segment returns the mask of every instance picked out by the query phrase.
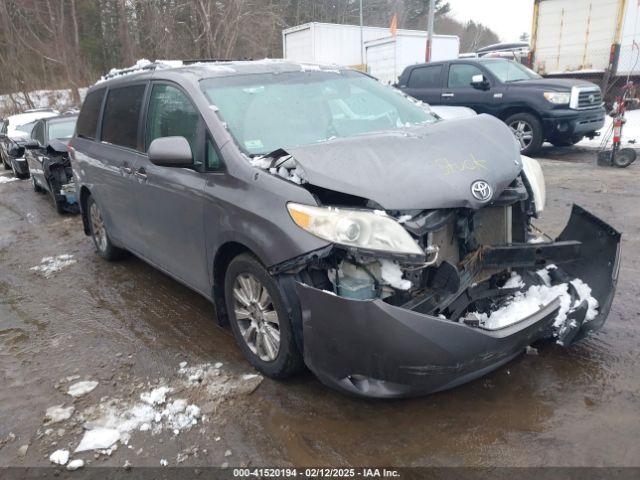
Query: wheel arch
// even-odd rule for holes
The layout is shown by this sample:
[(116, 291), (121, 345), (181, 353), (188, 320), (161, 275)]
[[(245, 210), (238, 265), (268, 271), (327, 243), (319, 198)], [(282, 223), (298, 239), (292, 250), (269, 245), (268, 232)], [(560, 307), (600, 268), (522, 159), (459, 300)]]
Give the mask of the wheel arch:
[(525, 113), (533, 115), (540, 122), (542, 127), (543, 122), (542, 118), (536, 110), (530, 107), (525, 105), (515, 106), (509, 107), (502, 111), (498, 116), (502, 121), (506, 123), (507, 118), (514, 114), (521, 113)]
[(90, 230), (88, 214), (87, 209), (87, 203), (88, 199), (91, 195), (89, 188), (83, 185), (80, 190), (79, 197), (79, 202), (84, 231), (85, 235), (89, 236), (91, 234)]

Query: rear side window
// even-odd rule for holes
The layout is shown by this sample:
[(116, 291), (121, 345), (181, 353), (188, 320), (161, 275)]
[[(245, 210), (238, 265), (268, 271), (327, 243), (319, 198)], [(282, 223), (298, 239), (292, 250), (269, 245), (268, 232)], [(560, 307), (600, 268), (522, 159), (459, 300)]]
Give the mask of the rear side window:
[(454, 64), (449, 68), (448, 88), (465, 87), (471, 87), (472, 76), (484, 73), (478, 67), (468, 64)]
[(84, 102), (78, 119), (77, 136), (80, 137), (90, 139), (95, 139), (98, 122), (98, 118), (105, 92), (105, 89), (101, 89), (92, 92), (88, 94)]
[(137, 149), (138, 129), (139, 119), (146, 85), (134, 85), (110, 90), (107, 97), (102, 128), (102, 141), (117, 145), (134, 149)]
[(412, 88), (433, 88), (440, 87), (441, 83), (441, 79), (442, 65), (436, 65), (434, 66), (421, 67), (413, 70), (408, 81), (407, 87)]
[(180, 136), (186, 138), (190, 145), (196, 164), (201, 164), (198, 145), (200, 122), (200, 115), (187, 96), (179, 89), (170, 85), (158, 84), (153, 86), (149, 104), (147, 121), (146, 150), (154, 139), (163, 137)]

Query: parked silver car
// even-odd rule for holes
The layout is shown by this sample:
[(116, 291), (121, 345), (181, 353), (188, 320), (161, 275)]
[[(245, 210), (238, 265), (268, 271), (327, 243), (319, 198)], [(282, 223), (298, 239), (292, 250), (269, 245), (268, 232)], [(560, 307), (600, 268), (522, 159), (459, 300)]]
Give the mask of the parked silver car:
[(220, 323), (229, 322), (243, 353), (258, 370), (274, 378), (287, 377), (307, 365), (325, 384), (359, 396), (396, 397), (443, 390), (484, 375), (520, 354), (531, 343), (547, 337), (567, 346), (603, 325), (610, 309), (618, 274), (620, 233), (576, 205), (565, 231), (555, 240), (542, 235), (530, 222), (544, 210), (546, 186), (537, 161), (523, 157), (507, 126), (494, 117), (482, 115), (444, 121), (416, 101), (356, 70), (279, 61), (173, 64), (157, 63), (113, 75), (89, 89), (70, 148), (84, 226), (102, 257), (113, 261), (126, 249), (212, 300)]

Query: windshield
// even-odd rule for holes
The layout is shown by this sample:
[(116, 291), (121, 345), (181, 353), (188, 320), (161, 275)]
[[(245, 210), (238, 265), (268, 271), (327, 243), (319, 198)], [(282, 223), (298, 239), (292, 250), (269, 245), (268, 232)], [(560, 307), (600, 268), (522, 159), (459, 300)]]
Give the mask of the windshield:
[(30, 134), (32, 130), (35, 123), (36, 122), (31, 122), (22, 125), (18, 125), (15, 127), (15, 131), (19, 131), (24, 132), (28, 134)]
[(434, 122), (437, 118), (392, 88), (383, 85), (366, 75), (351, 71), (332, 72), (308, 71), (276, 74), (260, 74), (206, 79), (201, 82), (201, 88), (227, 126), (241, 148), (251, 155), (262, 155), (278, 149), (326, 141), (338, 137), (348, 137), (369, 132), (393, 129), (405, 126)]
[(511, 61), (489, 61), (482, 64), (503, 83), (542, 78), (542, 77), (533, 71), (519, 63)]
[(77, 118), (72, 118), (67, 120), (62, 121), (58, 121), (49, 123), (49, 139), (67, 139), (73, 136)]

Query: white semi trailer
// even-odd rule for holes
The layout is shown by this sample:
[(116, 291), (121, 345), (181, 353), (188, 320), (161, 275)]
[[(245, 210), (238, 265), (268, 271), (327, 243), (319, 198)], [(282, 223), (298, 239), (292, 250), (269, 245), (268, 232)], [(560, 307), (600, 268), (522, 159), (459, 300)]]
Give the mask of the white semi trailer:
[(600, 83), (604, 91), (613, 86), (622, 86), (626, 81), (627, 76), (638, 78), (640, 66), (640, 0), (535, 0), (534, 9), (532, 35), (531, 63), (534, 70), (545, 76), (580, 76)]
[[(425, 61), (427, 31), (398, 29), (395, 36), (391, 36), (389, 28), (364, 26), (361, 33), (360, 26), (312, 22), (286, 29), (282, 31), (283, 47), (283, 55), (285, 59), (301, 62), (359, 66), (386, 83), (394, 83), (404, 68), (409, 65)], [(458, 36), (442, 35), (434, 35), (433, 40), (432, 57), (433, 61), (457, 58), (459, 51), (459, 40)]]

